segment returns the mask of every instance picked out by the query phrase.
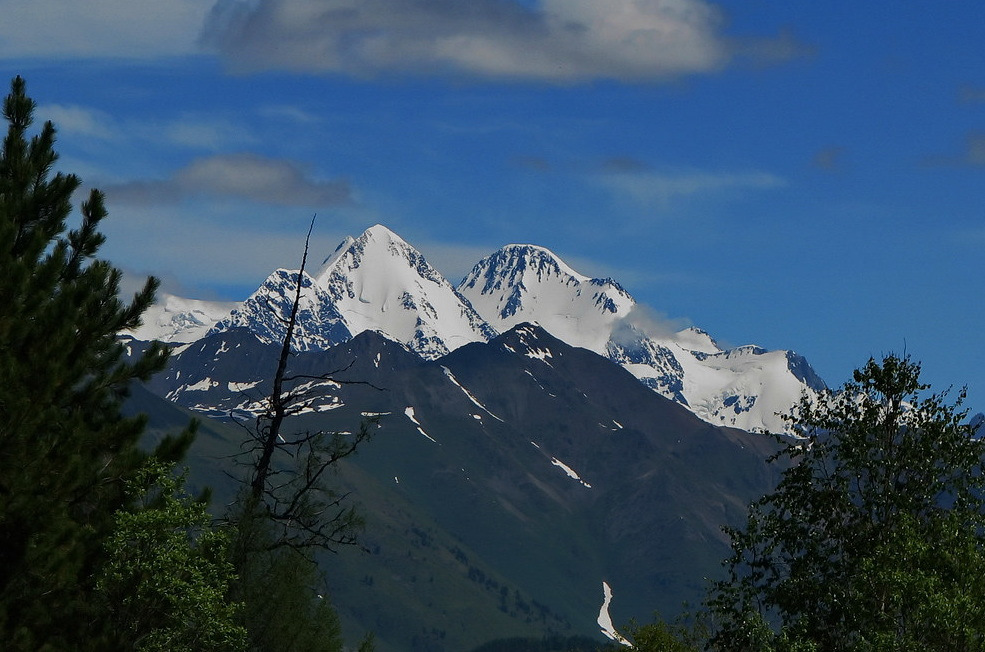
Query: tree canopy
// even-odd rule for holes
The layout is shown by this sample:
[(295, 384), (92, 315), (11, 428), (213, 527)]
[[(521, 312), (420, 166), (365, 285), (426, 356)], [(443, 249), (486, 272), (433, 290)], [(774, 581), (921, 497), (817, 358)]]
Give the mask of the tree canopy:
[[(98, 601), (92, 599), (96, 573), (103, 556), (103, 543), (113, 527), (113, 514), (127, 503), (123, 484), (137, 472), (146, 456), (137, 446), (144, 424), (143, 418), (124, 418), (119, 411), (130, 381), (146, 379), (166, 363), (167, 349), (156, 343), (131, 362), (116, 334), (139, 325), (142, 312), (153, 302), (157, 281), (151, 277), (129, 303), (118, 299), (122, 272), (95, 256), (105, 239), (97, 228), (106, 215), (102, 193), (93, 189), (81, 204), (78, 228), (69, 230), (73, 194), (81, 187), (79, 177), (55, 171), (55, 127), (47, 121), (35, 135), (29, 135), (35, 107), (18, 76), (2, 106), (8, 128), (0, 152), (0, 638), (8, 649), (80, 648), (80, 640), (98, 641), (103, 621), (92, 614)], [(162, 443), (155, 454), (164, 461), (178, 459), (191, 440), (191, 432)]]
[(775, 491), (750, 505), (746, 527), (731, 530), (733, 554), (726, 562), (729, 577), (715, 584), (708, 603), (717, 629), (713, 644), (726, 650), (985, 650), (985, 515), (983, 511), (985, 442), (977, 437), (961, 406), (963, 392), (950, 404), (946, 393), (928, 395), (929, 386), (920, 382), (920, 366), (904, 356), (888, 355), (880, 362), (871, 359), (840, 391), (815, 404), (804, 399), (789, 420), (795, 434), (775, 458), (789, 463)]

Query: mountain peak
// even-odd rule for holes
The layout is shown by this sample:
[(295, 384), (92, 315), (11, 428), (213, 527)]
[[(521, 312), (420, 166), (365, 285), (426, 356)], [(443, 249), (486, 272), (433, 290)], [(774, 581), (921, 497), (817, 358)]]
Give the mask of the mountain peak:
[(366, 229), (360, 237), (361, 238), (374, 239), (378, 240), (381, 239), (394, 240), (406, 244), (398, 235), (385, 226), (378, 223)]
[(587, 282), (590, 278), (577, 272), (563, 261), (559, 256), (552, 251), (542, 246), (530, 244), (508, 244), (492, 255), (508, 260), (524, 261), (524, 268), (536, 270), (538, 274), (551, 272), (558, 275), (570, 277), (580, 282)]
[(575, 271), (550, 250), (535, 245), (510, 244), (480, 261), (459, 285), (458, 290), (493, 327), (503, 332), (522, 322), (537, 322), (555, 336), (570, 344), (603, 353), (614, 323), (632, 308), (634, 301), (619, 285), (607, 279), (593, 279)]
[(315, 283), (324, 290), (343, 315), (347, 326), (352, 335), (368, 330), (375, 330), (407, 346), (425, 358), (433, 359), (469, 342), (489, 340), (495, 333), (455, 291), (451, 285), (417, 250), (384, 226), (378, 224), (369, 228), (356, 238), (346, 238), (315, 275)]

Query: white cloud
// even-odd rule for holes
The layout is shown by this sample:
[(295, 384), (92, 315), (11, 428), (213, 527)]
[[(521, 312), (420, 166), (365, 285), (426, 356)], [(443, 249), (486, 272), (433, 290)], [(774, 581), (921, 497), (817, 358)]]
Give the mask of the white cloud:
[(691, 325), (690, 321), (682, 318), (672, 319), (663, 313), (642, 304), (635, 304), (627, 315), (618, 323), (611, 336), (615, 342), (625, 345), (632, 345), (638, 341), (640, 334), (656, 339), (663, 339), (668, 338)]
[(4, 0), (0, 25), (0, 59), (35, 57), (58, 58), (101, 57), (149, 59), (164, 56), (185, 55), (200, 51), (197, 40), (209, 9), (208, 3), (198, 0), (87, 0), (83, 2), (66, 2), (62, 0)]
[(205, 41), (219, 48), (232, 67), (244, 70), (281, 68), (309, 72), (334, 72), (363, 76), (405, 72), (573, 82), (604, 78), (632, 81), (664, 79), (722, 69), (736, 53), (735, 46), (720, 34), (724, 22), (720, 11), (706, 0), (542, 0), (536, 8), (516, 0), (247, 0), (218, 0), (205, 29)]
[(155, 204), (176, 202), (187, 198), (212, 196), (242, 199), (277, 205), (321, 207), (337, 205), (351, 200), (351, 191), (347, 182), (340, 180), (324, 180), (311, 177), (306, 169), (294, 162), (282, 159), (273, 159), (251, 154), (233, 154), (199, 158), (164, 180), (129, 182), (105, 187), (106, 195), (115, 202), (135, 204)]
[(48, 104), (37, 107), (34, 114), (36, 122), (51, 121), (59, 132), (106, 140), (114, 138), (113, 119), (107, 114), (97, 110), (75, 105), (67, 105)]

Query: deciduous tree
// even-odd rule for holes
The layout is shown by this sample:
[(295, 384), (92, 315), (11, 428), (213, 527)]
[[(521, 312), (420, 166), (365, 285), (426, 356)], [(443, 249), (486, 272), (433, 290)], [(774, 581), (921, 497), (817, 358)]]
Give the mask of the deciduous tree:
[(920, 382), (920, 366), (906, 357), (888, 355), (880, 362), (871, 359), (839, 392), (815, 404), (804, 399), (790, 421), (795, 435), (776, 458), (789, 464), (775, 491), (751, 505), (745, 528), (731, 530), (733, 554), (727, 561), (728, 577), (715, 585), (708, 603), (718, 626), (714, 644), (725, 650), (985, 650), (985, 515), (983, 511), (985, 442), (977, 437), (961, 406), (963, 391), (952, 404), (945, 394), (928, 394), (929, 386)]
[(106, 608), (108, 648), (169, 652), (206, 650), (238, 652), (246, 648), (246, 628), (236, 624), (237, 613), (244, 605), (231, 600), (229, 596), (234, 574), (228, 551), (230, 531), (214, 526), (205, 502), (187, 495), (184, 488), (185, 476), (175, 476), (173, 466), (151, 460), (127, 485), (129, 493), (136, 501), (133, 509), (119, 510), (114, 517), (114, 530), (105, 545), (106, 559), (99, 574), (96, 596)]

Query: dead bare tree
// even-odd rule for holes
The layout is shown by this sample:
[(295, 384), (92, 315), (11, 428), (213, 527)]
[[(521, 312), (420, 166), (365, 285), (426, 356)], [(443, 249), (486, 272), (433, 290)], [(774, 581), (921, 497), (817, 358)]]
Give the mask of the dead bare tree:
[(333, 378), (348, 368), (336, 369), (321, 375), (287, 375), (299, 310), (311, 234), (315, 220), (313, 216), (307, 235), (290, 313), (286, 318), (277, 315), (286, 328), (266, 409), (257, 416), (245, 454), (249, 458), (248, 513), (267, 519), (275, 526), (276, 530), (267, 547), (288, 547), (300, 550), (318, 548), (335, 552), (340, 546), (355, 544), (363, 522), (353, 505), (346, 505), (350, 493), (336, 491), (327, 481), (331, 470), (336, 469), (339, 462), (355, 453), (359, 445), (369, 438), (371, 421), (363, 421), (355, 434), (321, 431), (285, 432), (285, 420), (303, 411), (312, 400), (313, 381), (322, 380), (345, 384), (367, 384)]

